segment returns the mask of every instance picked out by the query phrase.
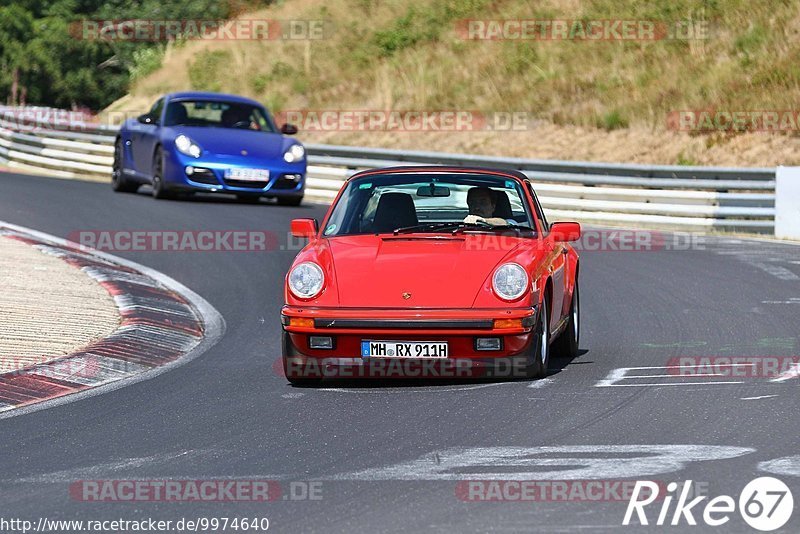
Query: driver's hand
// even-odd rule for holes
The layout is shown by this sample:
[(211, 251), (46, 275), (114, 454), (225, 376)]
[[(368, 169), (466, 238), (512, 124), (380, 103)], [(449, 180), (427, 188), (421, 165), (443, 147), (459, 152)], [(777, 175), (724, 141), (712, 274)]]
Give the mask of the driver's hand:
[(467, 224), (476, 224), (479, 222), (486, 222), (484, 218), (480, 216), (469, 214), (471, 215), (466, 216), (463, 222)]

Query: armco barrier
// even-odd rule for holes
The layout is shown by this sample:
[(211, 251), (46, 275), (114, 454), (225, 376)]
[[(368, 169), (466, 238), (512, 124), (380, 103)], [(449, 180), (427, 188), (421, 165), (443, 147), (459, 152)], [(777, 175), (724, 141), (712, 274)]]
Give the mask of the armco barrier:
[[(533, 180), (543, 206), (552, 219), (571, 219), (591, 223), (646, 227), (775, 233), (775, 168), (738, 168), (621, 164), (527, 159), (311, 144), (306, 146), (310, 154), (306, 198), (330, 202), (348, 176), (361, 169), (411, 164), (466, 165), (521, 170)], [(47, 108), (0, 108), (0, 158), (8, 166), (66, 177), (87, 176), (106, 178), (110, 176), (116, 128), (77, 121), (59, 121), (49, 117)]]

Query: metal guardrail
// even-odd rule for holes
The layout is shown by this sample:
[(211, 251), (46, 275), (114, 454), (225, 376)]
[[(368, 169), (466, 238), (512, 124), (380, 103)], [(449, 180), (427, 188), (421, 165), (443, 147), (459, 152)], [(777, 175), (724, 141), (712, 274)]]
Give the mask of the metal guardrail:
[[(530, 159), (308, 144), (309, 162), (306, 194), (308, 198), (323, 201), (332, 200), (348, 176), (361, 169), (414, 164), (463, 165), (520, 170), (532, 179), (544, 209), (554, 220), (571, 219), (593, 223), (701, 230), (719, 229), (729, 231), (773, 233), (775, 216), (775, 168), (738, 168), (619, 164)], [(40, 120), (48, 110), (35, 113), (31, 109), (0, 108), (0, 158), (8, 166), (66, 177), (89, 176), (110, 177), (116, 128), (84, 122), (53, 123)]]

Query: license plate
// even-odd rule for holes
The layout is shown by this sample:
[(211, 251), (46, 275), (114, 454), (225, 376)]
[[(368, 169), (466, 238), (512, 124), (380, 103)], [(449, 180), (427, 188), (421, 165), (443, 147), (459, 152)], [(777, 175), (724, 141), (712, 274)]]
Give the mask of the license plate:
[(267, 169), (240, 168), (231, 168), (224, 171), (225, 178), (246, 181), (269, 181), (270, 171)]
[(448, 358), (448, 342), (388, 341), (380, 341), (364, 340), (361, 345), (361, 352), (362, 358), (398, 358), (421, 359), (437, 359)]

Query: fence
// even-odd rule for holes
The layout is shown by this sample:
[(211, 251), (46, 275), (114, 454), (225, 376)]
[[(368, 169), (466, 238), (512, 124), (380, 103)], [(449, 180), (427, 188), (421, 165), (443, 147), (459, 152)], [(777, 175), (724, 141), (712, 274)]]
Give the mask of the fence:
[[(532, 179), (543, 207), (553, 220), (570, 219), (590, 223), (645, 227), (773, 233), (775, 222), (775, 168), (730, 168), (599, 163), (512, 158), (308, 144), (309, 162), (306, 195), (310, 200), (331, 201), (346, 178), (358, 170), (377, 167), (419, 164), (467, 165), (520, 170)], [(0, 158), (7, 166), (62, 177), (92, 176), (110, 178), (116, 128), (66, 119), (59, 122), (56, 109), (52, 117), (47, 116), (48, 110), (0, 108)]]

